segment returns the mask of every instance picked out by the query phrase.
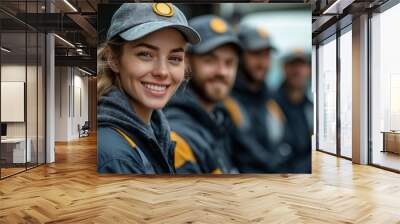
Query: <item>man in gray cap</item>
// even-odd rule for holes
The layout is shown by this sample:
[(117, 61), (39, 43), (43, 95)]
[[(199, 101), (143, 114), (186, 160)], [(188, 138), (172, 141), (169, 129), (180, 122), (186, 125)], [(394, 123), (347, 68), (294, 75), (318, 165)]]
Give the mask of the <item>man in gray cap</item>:
[(288, 149), (287, 145), (282, 143), (284, 136), (284, 128), (283, 123), (284, 117), (282, 111), (276, 102), (272, 99), (272, 95), (268, 89), (265, 80), (271, 65), (271, 52), (275, 50), (271, 42), (271, 38), (265, 28), (240, 25), (238, 35), (244, 50), (242, 54), (235, 84), (230, 98), (225, 101), (225, 105), (234, 121), (238, 136), (234, 137), (235, 144), (234, 158), (238, 165), (240, 172), (249, 173), (271, 173), (284, 172), (284, 161), (287, 159)]
[(284, 112), (286, 119), (285, 125), (286, 134), (286, 138), (292, 152), (289, 160), (286, 164), (287, 169), (296, 173), (311, 173), (311, 139), (313, 124), (313, 104), (307, 95), (307, 88), (309, 83), (311, 70), (310, 60), (311, 56), (302, 49), (295, 49), (283, 58), (284, 81), (276, 93), (275, 99)]
[(175, 166), (178, 173), (238, 173), (232, 160), (230, 139), (228, 132), (231, 123), (227, 112), (222, 105), (223, 100), (228, 96), (233, 85), (235, 78), (239, 61), (239, 54), (240, 48), (238, 40), (231, 27), (222, 19), (213, 15), (204, 15), (192, 19), (188, 23), (200, 34), (202, 41), (200, 44), (189, 46), (187, 57), (191, 70), (191, 78), (188, 83), (188, 88), (182, 88), (180, 92), (172, 99), (164, 111), (170, 123), (171, 128), (175, 135), (175, 139), (177, 146), (175, 150)]

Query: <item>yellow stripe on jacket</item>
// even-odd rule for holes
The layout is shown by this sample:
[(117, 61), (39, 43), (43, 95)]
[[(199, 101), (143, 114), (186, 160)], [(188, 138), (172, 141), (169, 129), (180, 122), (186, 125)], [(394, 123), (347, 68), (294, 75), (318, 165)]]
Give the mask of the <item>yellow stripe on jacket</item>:
[(175, 168), (179, 168), (185, 164), (187, 162), (197, 163), (197, 162), (192, 150), (187, 142), (180, 136), (175, 132), (173, 130), (171, 133), (171, 139), (176, 142), (174, 157), (175, 157)]
[(213, 174), (222, 174), (222, 171), (218, 168), (214, 170), (210, 173)]
[(284, 122), (286, 122), (286, 115), (285, 117), (284, 113), (281, 108), (275, 100), (269, 100), (266, 105), (267, 111), (269, 111), (273, 116), (273, 117), (279, 121)]
[(229, 113), (231, 117), (231, 118), (237, 128), (241, 126), (243, 122), (243, 118), (240, 110), (240, 106), (238, 104), (233, 98), (229, 97), (222, 102)]
[(114, 128), (114, 130), (116, 130), (123, 138), (124, 136), (124, 138), (132, 148), (136, 148), (136, 145), (131, 138), (127, 135), (121, 130), (117, 128)]

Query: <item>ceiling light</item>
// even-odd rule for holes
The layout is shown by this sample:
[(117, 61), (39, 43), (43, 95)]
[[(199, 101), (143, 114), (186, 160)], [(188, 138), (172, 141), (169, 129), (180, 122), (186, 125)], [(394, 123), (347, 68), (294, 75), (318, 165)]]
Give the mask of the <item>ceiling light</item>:
[(68, 45), (73, 48), (75, 48), (75, 45), (74, 45), (65, 39), (60, 36), (56, 34), (53, 35)]
[(63, 0), (65, 3), (66, 4), (75, 12), (79, 12), (78, 11), (70, 2), (67, 1), (69, 0)]
[(324, 11), (322, 14), (326, 15), (329, 14), (342, 14), (344, 9), (346, 8), (354, 2), (356, 0), (336, 0), (335, 2), (326, 9)]
[(78, 67), (78, 71), (79, 70), (84, 73), (90, 76), (93, 75), (93, 74), (85, 70)]
[(325, 10), (324, 11), (322, 14), (325, 14), (332, 13), (331, 10), (335, 8), (336, 6), (337, 8), (337, 4), (341, 1), (339, 0), (337, 0)]
[(2, 47), (0, 48), (2, 52), (3, 51), (7, 53), (10, 53), (12, 51), (6, 48)]

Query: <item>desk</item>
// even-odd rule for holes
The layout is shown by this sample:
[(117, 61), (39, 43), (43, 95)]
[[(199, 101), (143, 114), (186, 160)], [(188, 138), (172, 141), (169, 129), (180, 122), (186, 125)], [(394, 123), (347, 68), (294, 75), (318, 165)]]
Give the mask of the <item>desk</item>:
[[(1, 139), (1, 159), (4, 159), (6, 163), (20, 163), (31, 162), (31, 148), (32, 142), (30, 138), (28, 138), (25, 142), (25, 138), (4, 138), (6, 139)], [(25, 149), (26, 141), (28, 143), (25, 152)]]
[(398, 131), (395, 132), (391, 131), (388, 131), (384, 132), (380, 132), (383, 133), (383, 152), (390, 152), (398, 154), (400, 154), (400, 132)]

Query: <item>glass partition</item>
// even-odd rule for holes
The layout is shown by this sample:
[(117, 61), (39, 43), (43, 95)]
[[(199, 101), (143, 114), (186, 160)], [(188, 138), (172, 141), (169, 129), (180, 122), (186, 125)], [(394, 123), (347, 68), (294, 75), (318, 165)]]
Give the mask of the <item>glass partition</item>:
[(351, 25), (340, 37), (340, 151), (341, 155), (348, 158), (352, 158), (352, 38)]
[(331, 40), (326, 43), (321, 44), (318, 49), (318, 103), (319, 107), (318, 114), (318, 149), (324, 151), (332, 153), (336, 153), (336, 93), (337, 95), (336, 86), (336, 41), (335, 37), (332, 37)]
[(46, 44), (45, 35), (35, 28), (23, 22), (27, 13), (42, 13), (43, 9), (44, 1), (1, 1), (0, 6), (15, 10), (15, 14), (7, 14), (0, 10), (0, 45), (1, 49), (0, 66), (0, 87), (1, 91), (0, 106), (1, 133), (0, 156), (0, 179), (12, 175), (34, 167), (45, 162), (45, 62), (46, 58), (45, 45)]
[(26, 136), (27, 132), (26, 117), (26, 82), (27, 68), (26, 61), (27, 57), (26, 44), (26, 32), (19, 33), (15, 32), (4, 33), (4, 31), (1, 35), (1, 44), (2, 48), (1, 65), (1, 121), (3, 129), (1, 144), (2, 171), (1, 169), (2, 178), (26, 170), (26, 161), (30, 162), (31, 151), (27, 150), (27, 145)]

